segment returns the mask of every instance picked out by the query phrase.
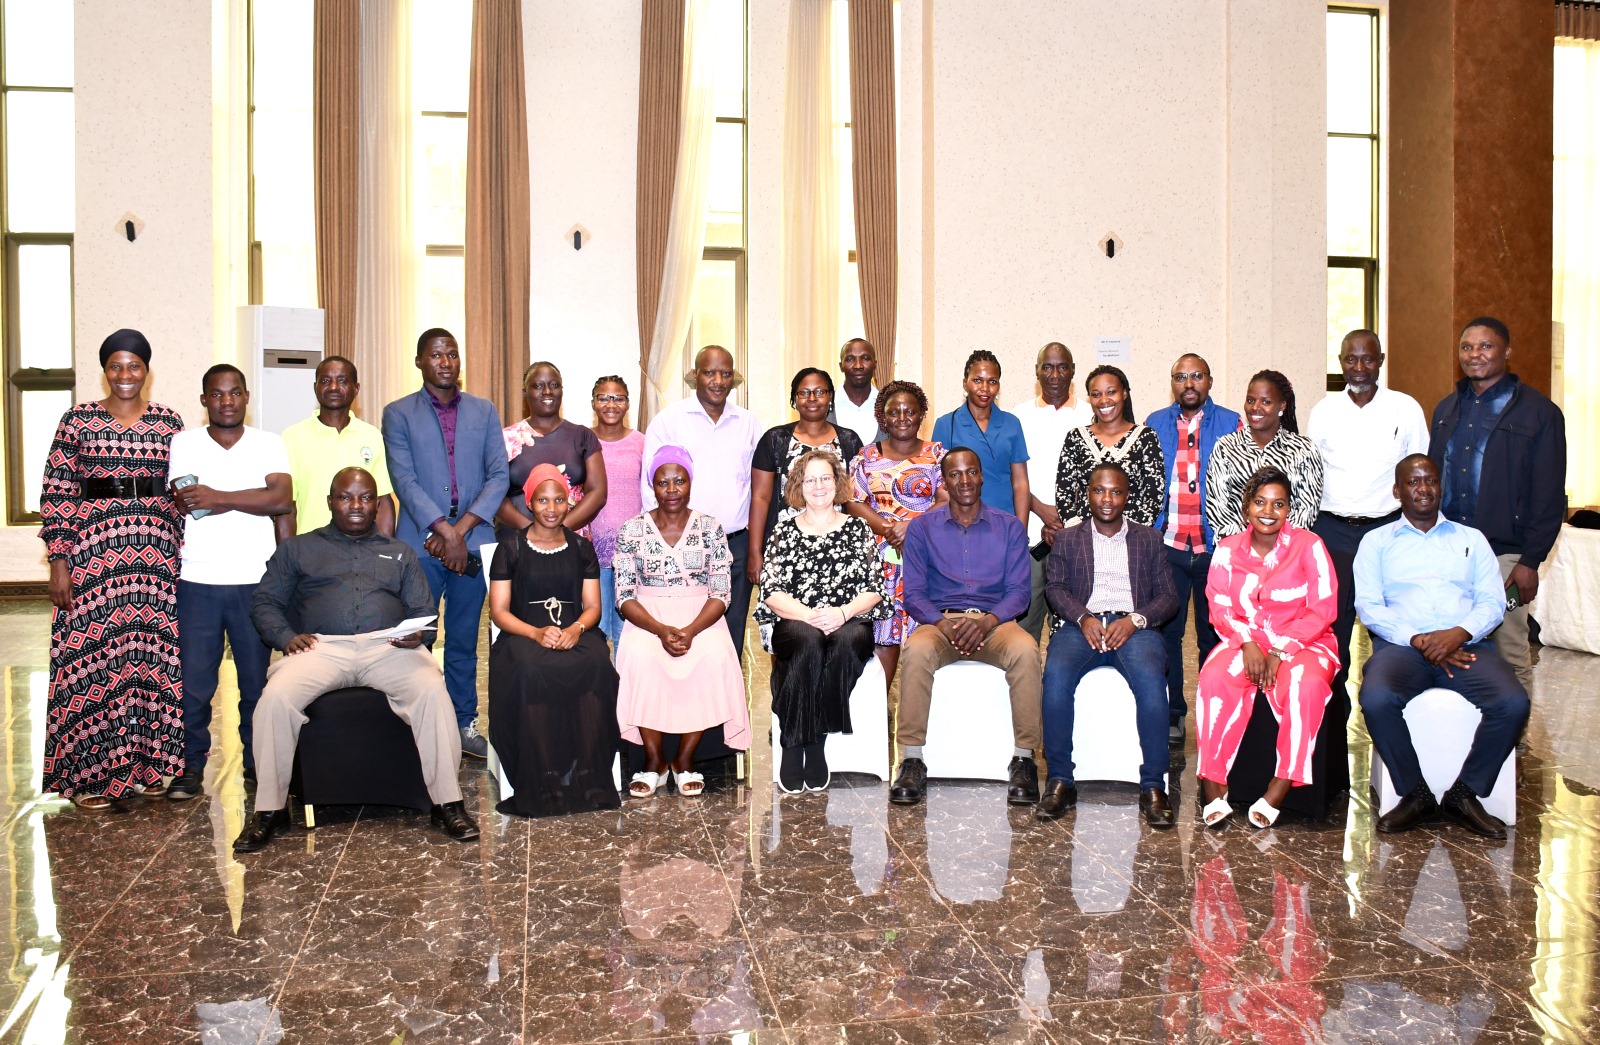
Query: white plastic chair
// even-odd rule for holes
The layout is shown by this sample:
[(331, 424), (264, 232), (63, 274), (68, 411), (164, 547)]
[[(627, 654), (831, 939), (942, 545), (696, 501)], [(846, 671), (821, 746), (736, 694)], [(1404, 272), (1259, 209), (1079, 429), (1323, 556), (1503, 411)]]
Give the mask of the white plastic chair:
[[(1429, 689), (1407, 703), (1403, 713), (1425, 780), (1437, 799), (1442, 799), (1445, 792), (1457, 779), (1482, 717), (1478, 709), (1462, 696), (1447, 689)], [(1502, 765), (1491, 794), (1481, 799), (1484, 809), (1508, 825), (1515, 823), (1515, 754), (1514, 750)], [(1387, 768), (1375, 749), (1372, 756), (1371, 785), (1378, 797), (1379, 815), (1389, 812), (1403, 796), (1396, 791)]]
[(1073, 739), (1074, 781), (1118, 781), (1139, 784), (1143, 755), (1137, 730), (1135, 698), (1123, 675), (1114, 668), (1105, 666), (1088, 671), (1080, 681), (1075, 697)]
[(1008, 686), (1003, 669), (978, 661), (958, 660), (938, 670), (934, 676), (924, 756), (929, 778), (1007, 781), (1009, 763), (1015, 746)]
[[(510, 798), (514, 793), (514, 789), (492, 744), (488, 746), (487, 758), (488, 766), (498, 783), (501, 799)], [(622, 780), (622, 766), (620, 752), (614, 757), (613, 766), (613, 782), (619, 793), (623, 793)]]
[[(836, 733), (826, 736), (824, 751), (830, 772), (862, 773), (887, 781), (890, 775), (890, 758), (886, 679), (881, 663), (876, 656), (871, 654), (850, 696), (850, 716), (853, 733), (848, 734)], [(781, 760), (780, 729), (776, 714), (771, 716), (772, 778), (776, 783)]]

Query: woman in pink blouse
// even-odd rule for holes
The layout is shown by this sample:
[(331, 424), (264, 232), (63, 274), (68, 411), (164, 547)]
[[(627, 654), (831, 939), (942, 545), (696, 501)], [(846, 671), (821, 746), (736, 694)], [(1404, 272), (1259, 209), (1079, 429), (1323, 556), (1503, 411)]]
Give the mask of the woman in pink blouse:
[(1332, 625), (1337, 613), (1336, 579), (1326, 550), (1317, 536), (1288, 522), (1292, 492), (1289, 479), (1281, 470), (1268, 466), (1257, 471), (1245, 486), (1242, 500), (1247, 529), (1218, 542), (1206, 585), (1212, 620), (1220, 641), (1200, 671), (1197, 712), (1198, 773), (1206, 802), (1202, 815), (1207, 826), (1220, 827), (1232, 811), (1227, 799), (1227, 778), (1251, 715), (1257, 689), (1265, 693), (1279, 725), (1275, 771), (1265, 793), (1248, 811), (1251, 825), (1262, 829), (1274, 823), (1291, 786), (1311, 783), (1312, 754), (1339, 661)]
[(613, 662), (624, 622), (616, 610), (613, 552), (620, 527), (628, 520), (638, 515), (642, 508), (640, 489), (644, 435), (628, 426), (629, 388), (622, 376), (610, 375), (598, 379), (592, 389), (592, 402), (595, 420), (592, 430), (601, 445), (607, 492), (605, 504), (591, 522), (590, 534), (601, 569), (602, 618), (599, 626), (610, 642)]

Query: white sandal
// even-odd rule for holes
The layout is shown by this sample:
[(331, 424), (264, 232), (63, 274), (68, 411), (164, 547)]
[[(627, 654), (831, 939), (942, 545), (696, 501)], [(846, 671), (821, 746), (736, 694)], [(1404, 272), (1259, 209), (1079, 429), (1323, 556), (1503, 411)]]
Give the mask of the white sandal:
[(642, 799), (654, 797), (662, 784), (665, 775), (652, 772), (637, 772), (632, 776), (629, 788), (630, 797)]
[(1248, 818), (1252, 827), (1259, 830), (1273, 827), (1281, 811), (1269, 803), (1263, 796), (1255, 802), (1249, 809)]
[(699, 797), (704, 792), (704, 779), (701, 773), (690, 771), (672, 771), (677, 784), (678, 793), (683, 797)]
[(1204, 805), (1202, 812), (1202, 820), (1206, 827), (1214, 829), (1221, 829), (1234, 811), (1225, 794)]

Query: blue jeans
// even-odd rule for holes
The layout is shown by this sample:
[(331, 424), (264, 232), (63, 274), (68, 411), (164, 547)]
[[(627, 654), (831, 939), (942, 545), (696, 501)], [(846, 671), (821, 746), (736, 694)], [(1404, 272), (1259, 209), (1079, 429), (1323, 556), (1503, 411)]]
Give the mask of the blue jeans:
[(1530, 701), (1512, 668), (1499, 656), (1492, 641), (1461, 647), (1478, 657), (1469, 669), (1454, 669), (1454, 679), (1427, 661), (1415, 647), (1391, 644), (1374, 634), (1372, 656), (1364, 663), (1359, 700), (1373, 744), (1389, 772), (1397, 794), (1407, 795), (1424, 780), (1403, 711), (1410, 700), (1427, 689), (1440, 688), (1456, 691), (1481, 711), (1482, 719), (1458, 778), (1481, 797), (1489, 795), (1505, 760), (1514, 749), (1530, 714)]
[(1051, 637), (1043, 680), (1042, 717), (1049, 780), (1074, 783), (1072, 755), (1076, 689), (1084, 674), (1104, 665), (1117, 669), (1127, 681), (1135, 699), (1137, 728), (1143, 759), (1140, 769), (1140, 788), (1165, 788), (1164, 777), (1170, 766), (1167, 738), (1168, 716), (1165, 647), (1160, 634), (1145, 630), (1136, 631), (1120, 649), (1102, 652), (1091, 647), (1078, 626), (1067, 622)]
[(1198, 651), (1197, 666), (1203, 664), (1219, 641), (1218, 636), (1209, 619), (1209, 607), (1206, 597), (1206, 583), (1212, 556), (1210, 552), (1176, 549), (1165, 545), (1165, 551), (1178, 598), (1177, 614), (1160, 628), (1166, 647), (1166, 679), (1171, 723), (1183, 721), (1188, 710), (1184, 677), (1183, 643), (1192, 600)]
[(624, 622), (615, 604), (615, 575), (613, 567), (602, 567), (600, 571), (601, 612), (600, 627), (610, 642), (611, 658), (614, 664), (617, 649)]
[(439, 559), (422, 553), (420, 557), (435, 607), (443, 597), (444, 606), (442, 623), (445, 631), (444, 674), (447, 691), (455, 710), (458, 727), (464, 727), (476, 721), (478, 700), (476, 686), (479, 626), (486, 590), (483, 578), (457, 574), (447, 569)]
[(225, 642), (232, 650), (239, 690), (240, 735), (243, 746), (243, 765), (253, 770), (253, 715), (264, 687), (271, 650), (261, 639), (250, 617), (250, 605), (257, 585), (216, 585), (179, 581), (177, 587), (177, 612), (180, 642), (180, 667), (183, 679), (183, 717), (185, 773), (203, 774), (209, 753), (212, 709)]

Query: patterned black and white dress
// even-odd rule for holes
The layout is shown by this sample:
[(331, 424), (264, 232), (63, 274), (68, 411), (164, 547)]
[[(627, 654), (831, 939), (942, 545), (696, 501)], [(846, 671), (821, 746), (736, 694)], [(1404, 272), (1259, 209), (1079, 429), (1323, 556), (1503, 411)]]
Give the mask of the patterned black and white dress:
[[(72, 576), (72, 610), (53, 610), (47, 726), (41, 790), (70, 798), (76, 794), (122, 797), (135, 786), (153, 787), (184, 770), (176, 592), (183, 522), (167, 488), (170, 441), (185, 425), (173, 409), (150, 402), (139, 419), (126, 428), (97, 402), (74, 406), (62, 416), (46, 463), (40, 509), (48, 559), (68, 561)], [(135, 498), (83, 496), (82, 480), (131, 477), (153, 480), (159, 495)]]
[(1108, 461), (1120, 464), (1129, 475), (1129, 495), (1124, 514), (1130, 521), (1144, 525), (1152, 525), (1164, 506), (1166, 487), (1164, 454), (1157, 433), (1147, 426), (1136, 424), (1110, 447), (1101, 444), (1088, 425), (1068, 432), (1058, 461), (1055, 503), (1063, 523), (1090, 518), (1087, 497), (1089, 478), (1094, 467)]
[(1218, 540), (1243, 531), (1246, 527), (1242, 505), (1243, 491), (1249, 479), (1259, 468), (1270, 465), (1282, 470), (1290, 480), (1290, 522), (1299, 529), (1310, 530), (1319, 513), (1323, 487), (1323, 462), (1312, 440), (1282, 428), (1265, 447), (1258, 447), (1249, 429), (1241, 429), (1221, 437), (1215, 443), (1207, 470), (1205, 512)]
[[(771, 675), (772, 709), (780, 722), (780, 746), (795, 747), (820, 741), (830, 732), (852, 733), (848, 704), (851, 692), (873, 650), (872, 621), (886, 619), (892, 610), (877, 553), (877, 540), (863, 520), (852, 516), (827, 534), (815, 535), (802, 531), (794, 517), (780, 521), (768, 539), (761, 578), (762, 601), (754, 611), (764, 647), (773, 655)], [(783, 619), (766, 605), (765, 598), (781, 592), (812, 608), (842, 607), (868, 591), (878, 595), (880, 601), (827, 636), (806, 622)]]

